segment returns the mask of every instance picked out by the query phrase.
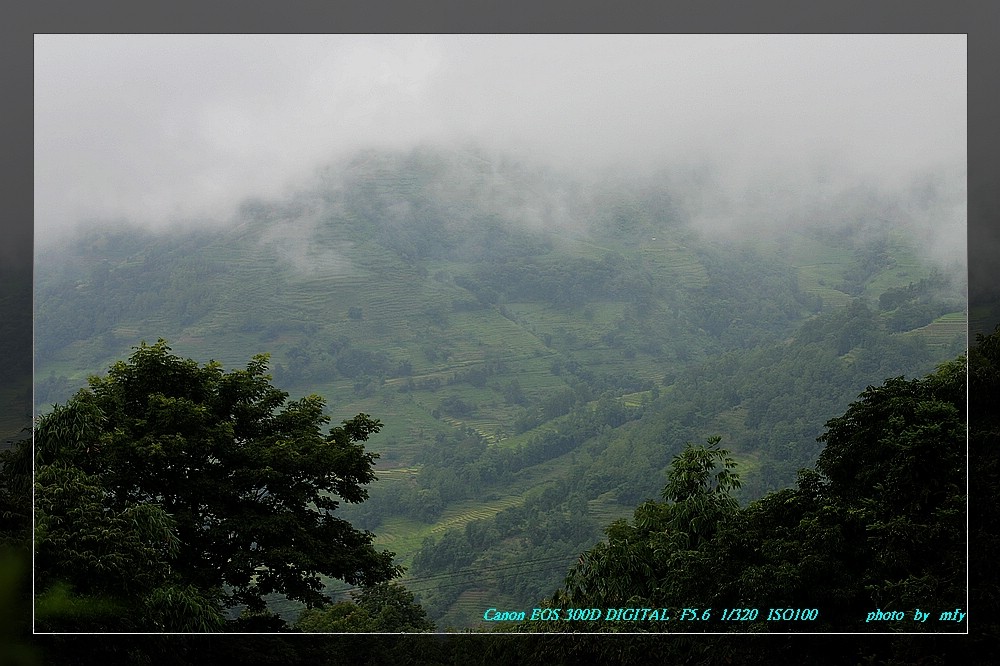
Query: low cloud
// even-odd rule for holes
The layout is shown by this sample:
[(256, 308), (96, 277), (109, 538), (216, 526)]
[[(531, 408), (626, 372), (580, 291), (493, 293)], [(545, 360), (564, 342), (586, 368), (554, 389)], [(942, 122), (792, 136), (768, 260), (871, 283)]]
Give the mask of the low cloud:
[[(608, 176), (624, 180), (669, 179), (694, 225), (709, 231), (737, 233), (813, 219), (826, 204), (842, 208), (852, 195), (865, 190), (912, 226), (931, 254), (961, 255), (966, 147), (966, 40), (964, 35), (170, 35), (37, 35), (35, 41), (35, 207), (37, 239), (43, 243), (73, 226), (115, 219), (146, 225), (229, 223), (247, 198), (283, 198), (302, 188), (324, 164), (345, 160), (365, 148), (406, 151), (424, 143), (460, 152), (475, 144), (486, 155), (504, 155), (594, 183)], [(588, 193), (568, 191), (545, 202), (529, 193), (523, 202), (503, 201), (507, 188), (494, 201), (530, 225), (567, 223)], [(289, 257), (303, 256), (300, 248), (284, 247)]]

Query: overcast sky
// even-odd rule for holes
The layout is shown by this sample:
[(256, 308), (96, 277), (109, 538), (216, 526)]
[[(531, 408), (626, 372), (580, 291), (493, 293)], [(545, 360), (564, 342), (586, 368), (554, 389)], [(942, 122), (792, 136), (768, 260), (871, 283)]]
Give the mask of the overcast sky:
[(277, 196), (328, 162), (367, 146), (404, 147), (421, 142), (475, 142), (563, 168), (651, 170), (661, 166), (709, 162), (737, 189), (753, 178), (801, 183), (820, 174), (873, 179), (890, 187), (904, 187), (916, 173), (938, 173), (964, 181), (966, 152), (966, 39), (964, 35), (649, 36), (555, 35), (345, 35), (36, 35), (35, 42), (35, 225), (39, 242), (80, 221), (123, 219), (145, 224), (194, 219), (226, 220), (244, 198)]

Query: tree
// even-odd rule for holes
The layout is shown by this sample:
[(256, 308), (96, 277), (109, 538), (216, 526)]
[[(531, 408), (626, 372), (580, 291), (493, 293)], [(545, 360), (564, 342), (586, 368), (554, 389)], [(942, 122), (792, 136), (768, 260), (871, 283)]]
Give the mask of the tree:
[[(711, 539), (721, 521), (735, 513), (740, 507), (731, 493), (739, 489), (741, 485), (738, 474), (732, 471), (737, 466), (727, 450), (718, 448), (722, 437), (714, 436), (707, 439), (707, 445), (695, 446), (689, 443), (673, 461), (668, 476), (668, 483), (662, 492), (663, 499), (673, 503), (670, 518), (670, 530), (680, 537), (679, 545), (690, 550), (697, 549), (700, 544)], [(717, 459), (723, 468), (713, 475)]]
[(38, 593), (35, 604), (36, 627), (44, 631), (210, 630), (222, 627), (222, 617), (213, 595), (200, 595), (197, 590), (188, 590), (193, 596), (192, 612), (183, 613), (174, 602), (174, 584), (178, 583), (171, 574), (169, 559), (177, 553), (178, 544), (171, 518), (157, 505), (144, 503), (117, 510), (107, 505), (107, 494), (96, 478), (69, 464), (58, 462), (39, 468), (36, 475), (35, 582)]
[(821, 441), (827, 442), (815, 468), (830, 480), (823, 492), (828, 503), (842, 506), (846, 525), (854, 525), (867, 544), (860, 587), (869, 590), (871, 601), (883, 608), (911, 608), (930, 598), (961, 601), (965, 595), (966, 570), (963, 549), (966, 525), (966, 358), (943, 364), (932, 374), (920, 380), (889, 379), (880, 387), (867, 389), (843, 416), (829, 421)]
[[(697, 603), (696, 595), (701, 595), (708, 561), (702, 552), (720, 527), (737, 514), (740, 507), (730, 493), (740, 487), (739, 476), (733, 470), (736, 465), (726, 449), (719, 448), (721, 437), (708, 438), (706, 445), (687, 444), (671, 463), (667, 483), (662, 492), (663, 502), (647, 501), (635, 509), (632, 523), (620, 519), (606, 528), (607, 539), (582, 555), (567, 577), (564, 589), (557, 592), (551, 601), (554, 606), (577, 607), (602, 606), (608, 608), (621, 606), (652, 607), (690, 606)], [(532, 631), (543, 627), (546, 623), (526, 623), (525, 630)], [(588, 624), (586, 630), (594, 630), (597, 624)], [(616, 625), (612, 622), (608, 627), (615, 631)], [(722, 465), (716, 472), (717, 462)]]
[(353, 602), (341, 602), (324, 609), (305, 609), (296, 622), (296, 628), (306, 632), (324, 632), (335, 633), (348, 632), (379, 633), (416, 632), (434, 631), (434, 624), (428, 620), (425, 610), (414, 601), (413, 594), (399, 583), (382, 583), (377, 585), (365, 587), (352, 594)]
[(328, 422), (322, 398), (313, 395), (287, 403), (288, 394), (270, 385), (266, 355), (256, 355), (245, 369), (225, 373), (214, 360), (204, 365), (173, 355), (163, 339), (152, 345), (140, 344), (128, 360), (115, 363), (104, 377), (90, 377), (89, 386), (39, 420), (35, 438), (40, 464), (54, 470), (61, 465), (94, 488), (89, 496), (111, 515), (127, 516), (138, 507), (160, 507), (175, 528), (177, 548), (168, 561), (179, 580), (203, 591), (217, 591), (226, 605), (245, 604), (252, 613), (265, 609), (264, 595), (277, 592), (312, 606), (325, 604), (320, 574), (367, 586), (387, 581), (401, 573), (390, 552), (375, 550), (372, 535), (333, 515), (341, 500), (357, 504), (368, 497), (363, 486), (375, 479), (372, 466), (377, 454), (366, 452), (363, 443), (381, 428), (379, 422), (362, 413), (323, 434), (320, 428)]

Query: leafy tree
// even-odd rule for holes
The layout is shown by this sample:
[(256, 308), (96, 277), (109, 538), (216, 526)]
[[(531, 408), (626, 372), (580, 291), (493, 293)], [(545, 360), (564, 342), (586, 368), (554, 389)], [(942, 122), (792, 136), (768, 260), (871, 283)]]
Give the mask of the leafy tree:
[(37, 627), (46, 631), (209, 630), (222, 628), (222, 615), (216, 606), (217, 596), (189, 588), (183, 592), (189, 597), (182, 602), (168, 563), (179, 547), (172, 519), (157, 505), (146, 503), (134, 505), (118, 510), (108, 505), (107, 494), (96, 478), (71, 465), (58, 462), (39, 468), (36, 478), (35, 506), (37, 519), (35, 524), (36, 620)]
[(428, 620), (425, 610), (414, 601), (413, 594), (397, 583), (383, 583), (373, 586), (364, 587), (359, 591), (352, 594), (353, 602), (341, 602), (324, 609), (305, 609), (294, 626), (302, 631), (339, 633), (347, 632), (386, 633), (409, 632), (425, 632), (434, 630), (434, 624)]
[[(375, 479), (372, 466), (377, 454), (366, 452), (363, 443), (381, 426), (363, 413), (322, 434), (324, 400), (314, 395), (287, 403), (287, 394), (269, 384), (266, 355), (255, 356), (245, 369), (225, 373), (217, 362), (199, 363), (174, 356), (163, 339), (152, 345), (140, 344), (128, 360), (115, 363), (105, 377), (91, 377), (89, 387), (39, 420), (35, 438), (39, 461), (48, 476), (63, 474), (93, 511), (87, 515), (134, 522), (138, 512), (169, 541), (166, 515), (176, 530), (176, 552), (148, 553), (149, 539), (119, 544), (134, 551), (137, 585), (143, 564), (167, 561), (180, 581), (203, 591), (221, 591), (227, 605), (245, 604), (252, 613), (264, 610), (264, 595), (277, 592), (311, 606), (325, 604), (320, 574), (352, 583), (374, 585), (399, 575), (391, 553), (374, 549), (371, 535), (332, 515), (341, 500), (357, 504), (368, 497), (364, 485)], [(56, 517), (72, 510), (59, 495), (60, 482), (43, 480), (42, 500), (40, 524), (47, 527), (43, 535), (54, 544)], [(154, 605), (186, 594), (179, 588), (154, 598)], [(57, 576), (62, 565), (54, 559), (50, 568)], [(67, 533), (64, 538), (80, 539), (86, 535)]]
[[(635, 510), (632, 524), (625, 520), (616, 521), (606, 529), (607, 539), (582, 555), (567, 577), (565, 588), (556, 593), (551, 602), (561, 607), (624, 606), (669, 607), (696, 603), (700, 577), (706, 567), (700, 550), (717, 532), (740, 508), (731, 493), (740, 487), (739, 476), (733, 470), (736, 465), (726, 449), (719, 448), (721, 437), (708, 438), (706, 445), (687, 444), (682, 452), (675, 457), (668, 473), (668, 482), (662, 493), (665, 502), (647, 501)], [(530, 623), (526, 630), (532, 630), (545, 623)]]
[(943, 365), (934, 373), (920, 380), (889, 379), (880, 387), (867, 389), (842, 417), (831, 420), (821, 441), (827, 442), (815, 468), (830, 480), (821, 491), (826, 503), (841, 507), (845, 529), (862, 537), (865, 548), (853, 548), (860, 555), (859, 588), (868, 591), (862, 602), (885, 608), (911, 608), (930, 598), (961, 603), (964, 597), (965, 561), (962, 551), (965, 540), (966, 434), (966, 359), (961, 358)]
[[(721, 437), (715, 436), (707, 439), (707, 446), (694, 446), (689, 443), (675, 459), (668, 474), (668, 483), (662, 493), (663, 499), (673, 503), (670, 519), (670, 526), (675, 534), (682, 535), (680, 545), (688, 549), (696, 549), (701, 543), (711, 539), (720, 522), (736, 512), (740, 506), (731, 494), (741, 487), (738, 473), (731, 471), (737, 466), (726, 449), (719, 449)], [(721, 462), (722, 469), (716, 472), (716, 461)]]
[[(201, 590), (181, 582), (169, 564), (179, 547), (173, 519), (154, 503), (137, 503), (118, 508), (111, 506), (99, 479), (76, 466), (73, 448), (68, 446), (65, 459), (54, 459), (53, 440), (81, 442), (93, 434), (85, 418), (88, 411), (58, 406), (39, 424), (35, 439), (46, 446), (40, 448), (34, 481), (35, 528), (34, 537), (35, 590), (34, 626), (41, 631), (206, 631), (219, 630), (224, 623), (217, 590)], [(23, 503), (30, 508), (31, 447), (23, 445), (4, 453), (7, 485), (29, 501)], [(29, 511), (23, 514), (24, 524), (30, 525)]]

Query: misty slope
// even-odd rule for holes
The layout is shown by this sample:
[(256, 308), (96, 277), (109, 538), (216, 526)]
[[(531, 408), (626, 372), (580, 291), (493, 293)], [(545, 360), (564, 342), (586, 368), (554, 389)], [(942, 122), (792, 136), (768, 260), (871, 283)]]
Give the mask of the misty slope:
[[(714, 239), (692, 229), (680, 195), (667, 183), (574, 182), (501, 156), (422, 149), (403, 154), (367, 152), (320, 175), (313, 184), (283, 201), (247, 201), (231, 226), (158, 234), (126, 226), (89, 230), (39, 254), (36, 264), (36, 406), (61, 401), (141, 339), (166, 338), (177, 353), (234, 367), (259, 352), (271, 353), (273, 382), (293, 394), (323, 394), (336, 420), (366, 411), (387, 426), (370, 446), (383, 455), (370, 501), (346, 511), (423, 575), (501, 562), (572, 556), (593, 540), (601, 525), (662, 488), (663, 471), (682, 444), (719, 433), (744, 467), (747, 498), (790, 483), (797, 468), (813, 462), (819, 428), (868, 385), (897, 374), (922, 375), (964, 347), (965, 319), (961, 288), (920, 260), (906, 233), (865, 218), (751, 237), (752, 242)], [(485, 587), (461, 579), (433, 604), (438, 618), (462, 625), (468, 613), (450, 607), (461, 597), (520, 600), (566, 569), (562, 561), (538, 575), (496, 577)], [(452, 554), (439, 553), (448, 538)]]

